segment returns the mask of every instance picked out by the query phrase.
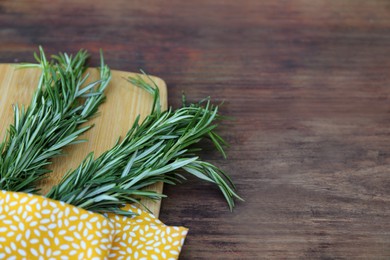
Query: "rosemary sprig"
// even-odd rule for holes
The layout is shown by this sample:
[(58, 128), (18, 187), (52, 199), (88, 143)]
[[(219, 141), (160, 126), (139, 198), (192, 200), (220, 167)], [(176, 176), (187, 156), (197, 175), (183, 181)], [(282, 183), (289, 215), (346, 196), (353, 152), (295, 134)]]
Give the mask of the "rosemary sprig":
[(18, 67), (40, 68), (42, 72), (37, 89), (28, 108), (14, 106), (14, 123), (10, 125), (4, 140), (0, 145), (0, 189), (12, 191), (30, 192), (34, 193), (38, 191), (36, 185), (38, 180), (44, 178), (46, 174), (50, 172), (46, 167), (50, 163), (50, 159), (60, 154), (64, 146), (80, 142), (80, 140), (76, 140), (78, 136), (88, 130), (91, 126), (79, 127), (96, 113), (99, 106), (105, 99), (104, 90), (107, 86), (111, 77), (110, 70), (105, 64), (101, 53), (100, 80), (91, 83), (82, 88), (89, 75), (84, 75), (86, 68), (86, 61), (89, 55), (86, 51), (79, 51), (74, 57), (65, 53), (60, 53), (48, 61), (41, 46), (39, 55), (34, 55), (39, 64), (23, 64)]
[(160, 108), (158, 88), (150, 85), (140, 77), (128, 79), (131, 83), (146, 90), (154, 95), (154, 103), (152, 113), (146, 117), (141, 124), (137, 118), (125, 137), (121, 142), (117, 142), (113, 147), (95, 159), (93, 153), (89, 154), (76, 170), (67, 173), (60, 183), (48, 193), (47, 197), (58, 200), (89, 210), (102, 213), (107, 212), (112, 212), (125, 215), (130, 213), (119, 209), (126, 203), (140, 203), (138, 198), (143, 197), (154, 199), (159, 199), (165, 196), (156, 192), (141, 190), (149, 185), (159, 182), (174, 184), (185, 178), (178, 170), (183, 170), (201, 179), (214, 183), (219, 187), (226, 199), (230, 208), (234, 208), (234, 198), (241, 198), (236, 194), (234, 186), (231, 180), (221, 169), (210, 163), (202, 161), (195, 153), (200, 149), (191, 147), (202, 139), (208, 136), (219, 150), (223, 151), (224, 140), (213, 131), (218, 126), (214, 123), (218, 116), (218, 107), (212, 106), (208, 99), (203, 107), (199, 104), (194, 104), (177, 109), (161, 112)]

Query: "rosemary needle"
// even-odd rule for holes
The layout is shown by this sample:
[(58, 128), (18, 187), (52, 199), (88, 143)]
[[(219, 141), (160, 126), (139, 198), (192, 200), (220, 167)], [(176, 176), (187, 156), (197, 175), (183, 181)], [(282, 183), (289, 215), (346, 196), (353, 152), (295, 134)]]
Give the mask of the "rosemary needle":
[(84, 75), (86, 68), (86, 61), (89, 55), (86, 51), (81, 50), (74, 57), (65, 53), (60, 53), (48, 61), (41, 46), (39, 55), (34, 55), (39, 64), (21, 64), (20, 68), (38, 68), (42, 70), (37, 89), (28, 108), (14, 106), (14, 122), (9, 127), (4, 140), (0, 145), (0, 189), (11, 191), (34, 193), (38, 191), (37, 182), (50, 172), (46, 167), (50, 163), (50, 159), (60, 154), (64, 146), (80, 142), (77, 137), (92, 126), (79, 127), (96, 113), (99, 106), (105, 99), (104, 92), (111, 77), (110, 70), (105, 64), (101, 53), (100, 79), (87, 85), (82, 88), (89, 75)]
[(89, 210), (101, 213), (110, 212), (126, 215), (133, 214), (119, 209), (127, 203), (140, 203), (139, 198), (144, 197), (155, 200), (165, 196), (156, 192), (143, 190), (147, 186), (159, 182), (174, 184), (186, 178), (179, 172), (187, 172), (203, 180), (214, 183), (219, 187), (226, 199), (230, 208), (234, 208), (234, 199), (240, 199), (231, 180), (221, 169), (210, 163), (201, 160), (196, 154), (197, 149), (192, 147), (205, 137), (209, 137), (221, 152), (225, 143), (214, 131), (217, 126), (214, 122), (219, 118), (218, 107), (212, 106), (209, 100), (203, 104), (192, 104), (175, 110), (161, 111), (158, 90), (157, 86), (152, 86), (140, 77), (128, 79), (132, 84), (140, 87), (154, 95), (154, 102), (152, 111), (141, 124), (138, 117), (122, 141), (119, 142), (95, 159), (93, 153), (89, 154), (75, 170), (67, 173), (57, 186), (53, 187), (46, 196), (53, 199), (58, 200)]

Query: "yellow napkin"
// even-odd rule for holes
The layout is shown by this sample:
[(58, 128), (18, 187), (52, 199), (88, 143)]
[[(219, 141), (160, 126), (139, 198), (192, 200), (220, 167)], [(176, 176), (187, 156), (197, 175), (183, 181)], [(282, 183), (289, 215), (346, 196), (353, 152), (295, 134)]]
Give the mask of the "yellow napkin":
[(62, 202), (53, 200), (40, 196), (23, 193), (0, 191), (0, 259), (6, 258), (11, 259), (136, 259), (177, 259), (188, 230), (183, 227), (171, 227), (164, 224), (152, 215), (132, 205), (128, 205), (125, 209), (138, 214), (134, 217), (125, 217), (112, 214), (105, 216), (78, 208)]

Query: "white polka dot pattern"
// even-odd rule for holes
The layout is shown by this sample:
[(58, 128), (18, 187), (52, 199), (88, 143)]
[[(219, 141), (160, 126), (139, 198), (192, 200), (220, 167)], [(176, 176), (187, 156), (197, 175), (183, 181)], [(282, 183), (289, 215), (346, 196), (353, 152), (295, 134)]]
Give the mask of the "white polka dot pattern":
[(39, 196), (28, 194), (4, 191), (0, 191), (0, 259), (128, 259), (177, 259), (187, 233), (187, 229), (182, 227), (170, 227), (163, 224), (151, 214), (129, 205), (124, 209), (138, 213), (136, 217), (130, 218), (109, 214), (108, 218), (96, 213), (87, 211), (62, 202), (52, 200)]
[(125, 256), (130, 256), (130, 259), (177, 259), (181, 250), (183, 243), (188, 231), (186, 228), (180, 227), (171, 227), (165, 225), (151, 214), (144, 211), (132, 205), (128, 205), (125, 209), (133, 212), (137, 214), (137, 216), (130, 218), (123, 217), (111, 214), (109, 216), (111, 220), (115, 223), (116, 231), (115, 237), (109, 258), (112, 259), (125, 259)]

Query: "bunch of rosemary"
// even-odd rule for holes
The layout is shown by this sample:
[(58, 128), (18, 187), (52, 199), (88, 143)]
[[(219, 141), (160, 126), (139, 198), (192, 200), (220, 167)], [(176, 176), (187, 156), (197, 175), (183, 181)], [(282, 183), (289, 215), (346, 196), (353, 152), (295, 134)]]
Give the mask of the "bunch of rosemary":
[(103, 57), (101, 54), (100, 80), (91, 83), (82, 88), (88, 77), (85, 73), (88, 55), (86, 51), (79, 51), (74, 57), (61, 53), (48, 62), (43, 50), (40, 46), (40, 55), (34, 55), (39, 64), (24, 64), (19, 67), (40, 68), (42, 72), (37, 89), (28, 108), (14, 106), (14, 122), (10, 125), (4, 140), (0, 145), (0, 189), (11, 191), (34, 193), (38, 191), (37, 182), (50, 172), (46, 167), (50, 163), (50, 159), (60, 154), (63, 147), (81, 141), (76, 139), (79, 135), (88, 130), (91, 126), (79, 127), (96, 113), (99, 105), (104, 101), (104, 91), (111, 77), (110, 70), (104, 63)]
[(182, 173), (189, 173), (203, 180), (214, 183), (219, 187), (227, 201), (230, 208), (234, 208), (234, 198), (240, 199), (230, 178), (220, 169), (214, 165), (200, 159), (196, 154), (199, 150), (195, 145), (204, 138), (209, 137), (218, 149), (225, 155), (223, 151), (224, 141), (215, 131), (216, 126), (215, 121), (219, 118), (217, 106), (212, 106), (209, 100), (180, 108), (176, 110), (160, 111), (160, 104), (158, 87), (150, 85), (140, 77), (128, 79), (132, 84), (140, 87), (154, 95), (154, 102), (152, 111), (141, 124), (138, 117), (122, 141), (118, 141), (113, 147), (95, 159), (94, 154), (90, 153), (75, 170), (67, 173), (58, 185), (52, 188), (46, 196), (53, 199), (58, 200), (89, 210), (102, 213), (111, 212), (124, 215), (133, 214), (120, 209), (127, 203), (140, 203), (140, 198), (144, 197), (152, 199), (159, 199), (164, 196), (155, 192), (142, 190), (147, 186), (159, 182), (174, 184), (185, 178)]

